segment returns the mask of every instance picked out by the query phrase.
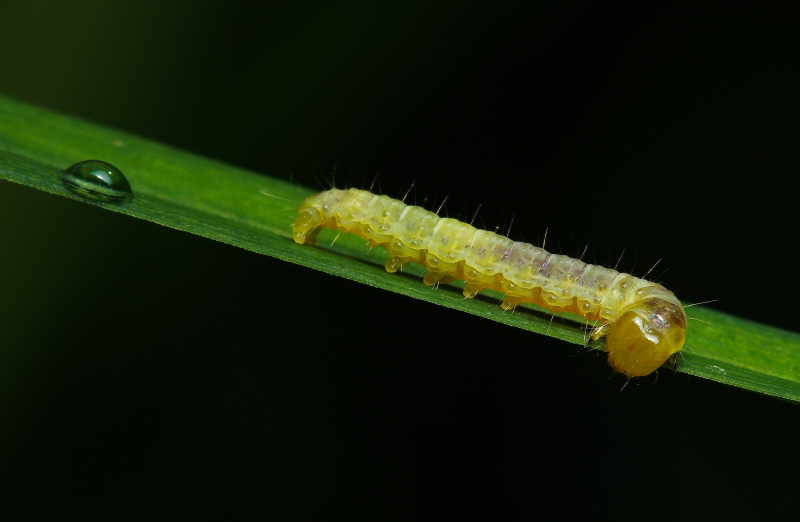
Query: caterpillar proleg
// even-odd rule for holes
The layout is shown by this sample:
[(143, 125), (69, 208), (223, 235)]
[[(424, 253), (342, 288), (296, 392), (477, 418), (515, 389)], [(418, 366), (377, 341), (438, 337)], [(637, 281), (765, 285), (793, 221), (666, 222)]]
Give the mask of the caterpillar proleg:
[(590, 333), (593, 341), (605, 335), (609, 366), (629, 377), (649, 375), (682, 348), (686, 333), (686, 317), (679, 299), (661, 285), (610, 269), (551, 253), (527, 243), (513, 241), (493, 232), (477, 229), (467, 224), (382, 195), (356, 189), (343, 190), (333, 189), (313, 195), (300, 203), (297, 218), (292, 226), (295, 243), (312, 245), (322, 227), (358, 235), (374, 246), (383, 245), (390, 256), (384, 268), (392, 274), (410, 261), (427, 267), (424, 283), (429, 286), (458, 279), (465, 281), (464, 296), (470, 299), (486, 288), (505, 293), (501, 306), (508, 311), (522, 303), (534, 303), (554, 312), (568, 311), (600, 324)]

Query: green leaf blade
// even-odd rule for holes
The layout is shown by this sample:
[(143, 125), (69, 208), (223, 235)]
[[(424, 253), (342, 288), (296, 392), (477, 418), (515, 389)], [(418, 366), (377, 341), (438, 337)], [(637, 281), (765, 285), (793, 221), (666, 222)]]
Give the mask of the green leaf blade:
[[(132, 135), (43, 110), (0, 96), (0, 178), (58, 195), (80, 200), (62, 185), (59, 172), (72, 164), (89, 158), (110, 162), (124, 173), (132, 185), (136, 199), (124, 205), (81, 201), (342, 277), (582, 346), (586, 344), (586, 327), (580, 319), (565, 313), (558, 321), (545, 311), (532, 306), (511, 314), (497, 306), (498, 295), (490, 294), (470, 301), (461, 297), (457, 284), (435, 289), (424, 286), (420, 279), (425, 269), (413, 264), (403, 274), (389, 275), (381, 268), (387, 257), (382, 248), (371, 249), (355, 236), (336, 237), (333, 231), (324, 231), (315, 247), (294, 244), (290, 236), (297, 203), (312, 193), (309, 189), (190, 154)], [(679, 359), (679, 371), (761, 393), (800, 402), (800, 335), (749, 321), (703, 307), (688, 308), (690, 319), (688, 342)], [(591, 346), (602, 349), (602, 342)]]

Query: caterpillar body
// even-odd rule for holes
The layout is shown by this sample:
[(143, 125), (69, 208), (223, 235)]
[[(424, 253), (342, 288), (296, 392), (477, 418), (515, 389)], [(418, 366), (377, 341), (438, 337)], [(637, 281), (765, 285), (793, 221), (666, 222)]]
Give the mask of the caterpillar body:
[(294, 242), (301, 244), (313, 244), (322, 227), (359, 235), (373, 246), (382, 245), (390, 255), (385, 267), (391, 274), (412, 261), (428, 268), (423, 281), (428, 286), (460, 279), (465, 281), (464, 296), (470, 299), (485, 289), (493, 289), (506, 294), (500, 306), (509, 311), (521, 303), (534, 303), (555, 312), (568, 311), (600, 324), (591, 333), (592, 341), (607, 335), (608, 364), (616, 371), (630, 377), (648, 375), (674, 356), (683, 346), (686, 333), (686, 318), (682, 305), (672, 292), (658, 284), (562, 255), (553, 254), (527, 243), (513, 241), (496, 233), (475, 228), (470, 225), (385, 196), (358, 189), (333, 189), (310, 196), (299, 204), (297, 219), (292, 226)]

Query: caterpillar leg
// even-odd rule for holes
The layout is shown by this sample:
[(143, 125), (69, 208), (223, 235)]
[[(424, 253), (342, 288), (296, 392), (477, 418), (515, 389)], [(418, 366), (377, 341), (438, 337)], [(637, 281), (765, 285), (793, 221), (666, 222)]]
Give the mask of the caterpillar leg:
[(433, 286), (437, 284), (447, 284), (454, 281), (455, 279), (454, 277), (450, 276), (445, 272), (441, 272), (433, 271), (429, 270), (425, 275), (423, 281), (425, 285), (429, 286)]
[(473, 298), (481, 291), (487, 287), (481, 285), (472, 283), (467, 283), (463, 290), (463, 294), (465, 298)]
[(488, 275), (481, 272), (470, 266), (465, 266), (462, 272), (458, 277), (464, 280), (466, 284), (463, 291), (464, 298), (473, 298), (481, 291), (488, 288), (493, 288), (496, 283), (496, 279), (495, 275)]
[(391, 256), (387, 261), (385, 265), (385, 270), (390, 273), (394, 273), (398, 271), (402, 266), (409, 263), (411, 259), (395, 256)]
[(595, 328), (594, 328), (590, 336), (591, 341), (595, 341), (601, 337), (607, 334), (610, 327), (611, 327), (612, 323), (606, 322)]
[(311, 245), (315, 244), (317, 236), (321, 230), (323, 221), (319, 211), (312, 207), (308, 207), (301, 211), (292, 226), (293, 236), (294, 241), (299, 244), (307, 244)]
[(677, 366), (678, 362), (677, 357), (677, 353), (672, 353), (674, 354), (671, 354), (668, 360), (674, 372), (677, 372)]
[(506, 311), (513, 310), (516, 306), (520, 304), (524, 301), (522, 297), (506, 295), (502, 302), (500, 306)]

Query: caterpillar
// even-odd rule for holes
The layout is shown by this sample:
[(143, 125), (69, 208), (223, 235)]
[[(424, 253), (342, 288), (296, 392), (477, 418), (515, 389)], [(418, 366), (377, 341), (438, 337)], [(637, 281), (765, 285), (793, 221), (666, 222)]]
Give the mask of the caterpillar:
[(390, 255), (384, 269), (391, 274), (412, 261), (428, 268), (423, 280), (426, 285), (445, 284), (457, 279), (465, 280), (463, 295), (470, 299), (486, 288), (506, 294), (500, 306), (507, 311), (522, 303), (533, 303), (554, 312), (568, 311), (600, 324), (593, 329), (590, 336), (593, 341), (605, 336), (609, 364), (616, 372), (625, 374), (628, 378), (648, 375), (674, 357), (684, 344), (686, 332), (686, 316), (682, 305), (674, 294), (659, 284), (562, 255), (553, 254), (527, 243), (513, 241), (496, 233), (475, 228), (470, 225), (385, 196), (353, 188), (346, 190), (333, 189), (312, 195), (299, 204), (297, 220), (291, 225), (295, 243), (313, 245), (321, 228), (329, 228), (358, 235), (374, 246), (382, 245)]

